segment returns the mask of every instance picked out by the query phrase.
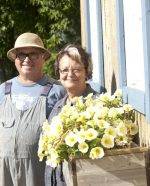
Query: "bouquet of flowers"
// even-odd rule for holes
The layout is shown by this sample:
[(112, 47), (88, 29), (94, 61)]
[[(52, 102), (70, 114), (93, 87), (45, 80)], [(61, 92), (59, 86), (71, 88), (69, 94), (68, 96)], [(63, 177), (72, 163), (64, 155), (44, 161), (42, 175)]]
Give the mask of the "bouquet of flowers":
[(86, 97), (76, 97), (74, 105), (66, 104), (58, 115), (53, 117), (52, 121), (49, 124), (48, 121), (44, 122), (42, 129), (42, 133), (40, 137), (39, 144), (38, 155), (41, 162), (46, 157), (46, 163), (52, 167), (55, 167), (63, 161), (77, 156), (88, 157), (94, 159), (103, 158), (106, 149), (123, 148), (129, 147), (132, 142), (134, 135), (138, 132), (138, 128), (134, 121), (134, 111), (131, 105), (127, 104), (123, 104), (121, 91), (117, 90), (114, 95), (110, 95), (107, 93), (94, 97), (93, 94), (90, 94)]

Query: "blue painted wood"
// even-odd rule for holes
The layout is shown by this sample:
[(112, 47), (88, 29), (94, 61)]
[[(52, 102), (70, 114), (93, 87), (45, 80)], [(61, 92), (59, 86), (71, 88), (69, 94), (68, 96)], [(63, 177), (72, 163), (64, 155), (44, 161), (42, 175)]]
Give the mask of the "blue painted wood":
[[(150, 121), (150, 117), (149, 106), (150, 97), (148, 87), (147, 88), (145, 91), (145, 92), (138, 89), (127, 87), (126, 67), (126, 62), (125, 55), (126, 57), (125, 50), (125, 44), (124, 25), (124, 21), (123, 4), (123, 0), (116, 0), (117, 22), (117, 31), (118, 31), (117, 35), (118, 47), (119, 65), (119, 86), (123, 91), (123, 102), (131, 104), (134, 108), (134, 109), (143, 114), (146, 114), (146, 118)], [(148, 76), (149, 72), (146, 72), (146, 84), (150, 85), (150, 79)], [(144, 25), (147, 27), (148, 26), (148, 22)], [(148, 38), (146, 37), (144, 42), (146, 42)], [(145, 32), (143, 36), (148, 35)], [(149, 0), (144, 0), (145, 2)], [(145, 9), (143, 9), (143, 11), (144, 13)], [(150, 59), (147, 59), (147, 61), (149, 60), (150, 62)], [(149, 23), (150, 25), (150, 21), (149, 19)], [(150, 50), (150, 46), (149, 44), (149, 48)], [(150, 52), (149, 50), (149, 54), (150, 56)], [(146, 97), (147, 95), (148, 97), (147, 99)], [(148, 65), (147, 62), (146, 65)], [(150, 37), (150, 32), (149, 35)], [(150, 69), (149, 67), (146, 68), (148, 68)]]
[(99, 51), (98, 54), (98, 60), (100, 64), (99, 67), (99, 71), (97, 75), (97, 77), (98, 75), (100, 79), (99, 80), (99, 92), (101, 91), (101, 87), (104, 87), (105, 86), (104, 81), (105, 83), (104, 78), (104, 63), (103, 48), (103, 35), (102, 20), (102, 14), (101, 1), (97, 0), (96, 1), (96, 5), (97, 9), (96, 10), (96, 14), (98, 15), (97, 24), (99, 25), (98, 27), (99, 29), (97, 31), (99, 40), (98, 45), (98, 47), (97, 45)]
[(123, 5), (123, 1), (121, 0), (116, 0), (116, 6), (117, 22), (117, 34), (118, 50), (119, 72), (119, 88), (121, 88), (121, 89), (125, 86), (127, 86), (126, 68), (125, 49), (125, 44), (124, 27), (124, 20)]
[(124, 102), (127, 103), (128, 103), (134, 106), (134, 109), (143, 114), (145, 113), (145, 92), (137, 89), (132, 88), (125, 86), (127, 87), (123, 87), (123, 94)]
[(146, 118), (150, 123), (150, 1), (148, 0), (141, 0), (142, 6), (142, 19), (143, 35), (143, 39), (144, 45), (143, 43), (144, 49), (144, 64), (145, 80), (145, 106)]
[(88, 53), (91, 53), (91, 34), (90, 23), (90, 19), (89, 4), (89, 0), (81, 0), (84, 2), (82, 2), (84, 7), (83, 10), (84, 12), (83, 13), (84, 17), (81, 18), (84, 19), (84, 24), (85, 22), (84, 26), (85, 28), (83, 29), (87, 32), (83, 33), (85, 34), (85, 37), (86, 49)]

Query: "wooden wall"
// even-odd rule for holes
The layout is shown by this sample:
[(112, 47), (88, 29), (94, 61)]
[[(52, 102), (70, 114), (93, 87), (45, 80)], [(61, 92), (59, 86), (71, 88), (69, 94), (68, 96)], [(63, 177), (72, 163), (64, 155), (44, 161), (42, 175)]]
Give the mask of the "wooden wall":
[(103, 42), (104, 60), (104, 66), (105, 82), (105, 86), (108, 92), (113, 93), (118, 86), (119, 76), (118, 78), (119, 73), (118, 66), (117, 44), (116, 29), (116, 11), (115, 0), (103, 0), (101, 1), (102, 9), (102, 13), (103, 31)]

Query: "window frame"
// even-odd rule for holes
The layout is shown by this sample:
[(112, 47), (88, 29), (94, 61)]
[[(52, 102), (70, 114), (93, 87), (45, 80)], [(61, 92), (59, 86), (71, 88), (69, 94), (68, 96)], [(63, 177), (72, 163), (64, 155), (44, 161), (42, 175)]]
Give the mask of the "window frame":
[(117, 15), (116, 13), (117, 19), (117, 30), (118, 50), (119, 70), (119, 88), (121, 88), (123, 92), (123, 99), (125, 103), (133, 104), (131, 105), (139, 112), (145, 115), (147, 121), (150, 121), (150, 62), (149, 64), (150, 58), (150, 1), (148, 0), (141, 0), (142, 14), (142, 25), (143, 37), (144, 57), (144, 70), (145, 78), (144, 76), (145, 82), (145, 90), (143, 91), (139, 89), (131, 88), (127, 86), (127, 79), (125, 55), (125, 42), (124, 25), (123, 0), (116, 0), (116, 9)]

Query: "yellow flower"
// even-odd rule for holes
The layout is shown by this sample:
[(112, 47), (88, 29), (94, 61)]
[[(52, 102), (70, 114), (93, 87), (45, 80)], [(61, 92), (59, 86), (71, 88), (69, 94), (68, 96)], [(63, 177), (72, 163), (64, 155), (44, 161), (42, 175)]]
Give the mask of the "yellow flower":
[(43, 123), (42, 130), (46, 132), (50, 131), (50, 123), (49, 125), (48, 120), (47, 120)]
[(81, 151), (83, 153), (87, 153), (87, 152), (89, 148), (88, 144), (84, 142), (83, 143), (79, 143), (78, 147), (79, 151)]
[(121, 98), (122, 96), (122, 90), (121, 89), (117, 89), (114, 94), (114, 96), (119, 97)]
[(138, 127), (135, 123), (131, 123), (130, 126), (129, 131), (130, 129), (130, 134), (133, 135), (137, 134), (138, 132)]
[(133, 137), (138, 131), (138, 126), (132, 122), (134, 117), (131, 105), (127, 104), (123, 106), (122, 99), (122, 95), (118, 89), (113, 96), (107, 93), (96, 97), (91, 94), (89, 94), (86, 98), (82, 97), (77, 97), (73, 100), (75, 105), (71, 106), (69, 103), (64, 106), (59, 114), (53, 118), (50, 124), (47, 121), (43, 123), (42, 131), (39, 142), (38, 154), (40, 161), (46, 158), (46, 163), (55, 168), (61, 162), (66, 159), (73, 155), (79, 155), (83, 156), (83, 153), (86, 157), (88, 156), (93, 159), (98, 158), (102, 158), (104, 155), (104, 149), (109, 149), (122, 146), (128, 146), (132, 141)]
[(38, 155), (40, 159), (41, 162), (42, 160), (43, 159), (46, 154), (47, 156), (46, 150), (47, 152), (48, 141), (48, 137), (44, 135), (41, 134), (39, 141), (38, 147), (39, 145), (38, 150)]
[(114, 146), (114, 137), (110, 135), (105, 135), (107, 134), (103, 135), (102, 139), (101, 140), (101, 144), (106, 148), (113, 148)]
[(92, 118), (94, 114), (94, 110), (93, 107), (90, 107), (86, 109), (87, 110), (83, 112), (82, 115), (84, 115), (86, 119), (91, 119)]
[(93, 93), (89, 93), (91, 94), (88, 94), (87, 98), (86, 96), (85, 99), (86, 100), (85, 103), (86, 107), (89, 107), (93, 105)]
[(86, 122), (86, 126), (87, 125), (91, 127), (94, 128), (94, 127), (96, 124), (95, 120), (89, 120)]
[(133, 107), (131, 105), (127, 104), (126, 104), (122, 106), (124, 107), (123, 108), (125, 112), (129, 112), (133, 110)]
[(81, 97), (77, 97), (76, 100), (76, 104), (75, 104), (78, 110), (80, 110), (80, 111), (84, 109), (85, 108), (85, 104), (83, 102), (83, 98)]
[(116, 118), (118, 114), (118, 110), (115, 108), (113, 107), (109, 109), (109, 111), (108, 116), (112, 118)]
[(105, 103), (106, 102), (110, 100), (111, 98), (111, 96), (107, 93), (103, 94), (100, 95), (100, 100)]
[(46, 164), (49, 165), (54, 168), (59, 164), (59, 156), (56, 150), (52, 148), (50, 150), (50, 155), (47, 156)]
[(128, 139), (127, 136), (117, 136), (117, 138), (115, 140), (116, 144), (120, 146), (123, 146), (127, 144), (128, 143)]
[(80, 114), (77, 119), (76, 121), (78, 122), (85, 123), (86, 121), (86, 119), (84, 115)]
[(108, 135), (110, 135), (114, 137), (116, 137), (116, 129), (114, 127), (110, 126), (109, 127), (105, 129), (104, 133)]
[(125, 136), (127, 133), (127, 128), (123, 122), (120, 122), (116, 129), (117, 131), (117, 135), (121, 136)]
[(56, 159), (51, 159), (47, 157), (46, 164), (52, 167), (53, 168), (57, 167), (60, 162)]
[(97, 108), (94, 115), (94, 119), (102, 119), (106, 117), (107, 117), (109, 110), (109, 108), (105, 107), (101, 107), (103, 108)]
[(99, 147), (94, 147), (96, 148), (92, 148), (90, 152), (90, 156), (88, 156), (92, 159), (96, 159), (101, 158), (104, 156), (104, 152), (103, 148)]
[(80, 129), (82, 130), (78, 131), (75, 133), (77, 137), (77, 141), (80, 143), (84, 142), (85, 140), (85, 130), (84, 129)]
[(106, 121), (102, 119), (101, 120), (97, 120), (95, 121), (97, 125), (100, 129), (105, 129), (109, 127), (110, 125), (111, 124)]
[(124, 113), (124, 109), (121, 107), (117, 108), (116, 109), (118, 113), (118, 114), (122, 115)]
[(51, 133), (56, 136), (59, 137), (63, 132), (63, 125), (61, 120), (60, 117), (56, 116), (54, 117), (53, 117), (52, 121), (50, 127), (51, 125)]
[(77, 140), (77, 136), (72, 132), (71, 132), (68, 134), (67, 135), (65, 138), (65, 142), (68, 146), (72, 147), (76, 144)]
[(89, 141), (93, 140), (94, 139), (98, 136), (98, 132), (92, 128), (90, 128), (86, 131), (85, 132), (85, 138)]

